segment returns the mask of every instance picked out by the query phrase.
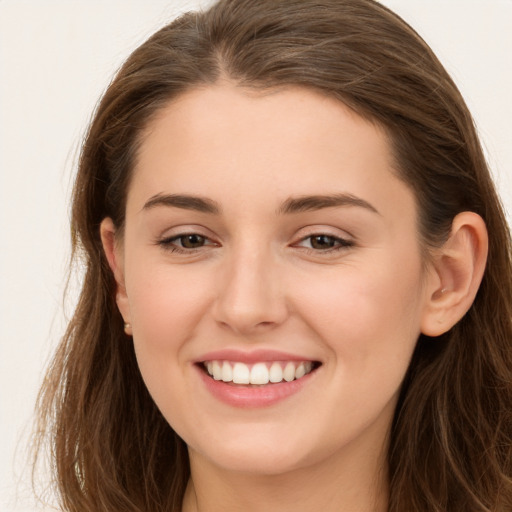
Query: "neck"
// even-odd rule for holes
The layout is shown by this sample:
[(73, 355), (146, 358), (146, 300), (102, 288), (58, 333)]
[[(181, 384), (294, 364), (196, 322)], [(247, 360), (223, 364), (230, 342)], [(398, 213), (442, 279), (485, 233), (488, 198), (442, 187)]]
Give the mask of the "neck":
[(184, 499), (183, 512), (227, 512), (243, 510), (249, 512), (260, 512), (277, 509), (281, 512), (309, 512), (319, 510), (326, 512), (383, 512), (387, 510), (388, 497), (387, 474), (385, 470), (385, 453), (368, 452), (362, 456), (358, 449), (353, 454), (336, 454), (318, 463), (277, 475), (264, 475), (247, 473), (220, 468), (190, 449), (191, 476)]

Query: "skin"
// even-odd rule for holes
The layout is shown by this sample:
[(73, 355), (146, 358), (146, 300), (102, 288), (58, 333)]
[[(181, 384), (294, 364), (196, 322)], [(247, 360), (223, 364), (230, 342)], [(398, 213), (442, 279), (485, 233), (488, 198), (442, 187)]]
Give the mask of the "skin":
[[(257, 94), (225, 83), (191, 91), (168, 104), (146, 130), (127, 200), (125, 228), (121, 239), (109, 218), (104, 220), (101, 230), (106, 253), (118, 284), (117, 302), (125, 321), (130, 323), (139, 366), (148, 389), (168, 422), (189, 446), (191, 476), (183, 511), (276, 510), (375, 511), (386, 510), (387, 494), (385, 455), (389, 430), (401, 383), (420, 332), (437, 335), (449, 328), (470, 306), (485, 264), (485, 228), (475, 214), (465, 214), (455, 223), (448, 254), (441, 251), (430, 265), (421, 260), (414, 193), (397, 177), (385, 132), (356, 114), (340, 102), (300, 88)], [(199, 378), (195, 362), (208, 351), (228, 348), (242, 350), (275, 349), (322, 363), (301, 391), (272, 406), (254, 409), (237, 408), (214, 399)], [(346, 204), (290, 213), (279, 212), (290, 197), (344, 194), (352, 199)], [(220, 211), (215, 213), (168, 205), (153, 199), (170, 194), (191, 195), (215, 202)], [(205, 245), (183, 249), (180, 234), (200, 234)], [(312, 235), (325, 235), (324, 245), (313, 244)]]

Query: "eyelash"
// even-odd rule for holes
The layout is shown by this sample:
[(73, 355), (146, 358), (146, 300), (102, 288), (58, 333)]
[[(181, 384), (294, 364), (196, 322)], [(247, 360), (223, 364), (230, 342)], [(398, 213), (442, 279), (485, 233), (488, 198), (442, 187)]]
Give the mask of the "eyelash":
[(352, 241), (339, 237), (325, 233), (315, 233), (301, 239), (299, 243), (305, 242), (307, 240), (312, 240), (316, 238), (322, 238), (327, 239), (332, 242), (335, 246), (322, 249), (317, 249), (310, 247), (299, 246), (306, 250), (308, 252), (314, 254), (318, 254), (333, 253), (348, 249), (354, 245)]
[[(293, 246), (300, 247), (307, 252), (316, 255), (320, 254), (333, 253), (348, 249), (354, 245), (352, 241), (324, 233), (314, 233), (303, 238)], [(202, 249), (206, 246), (218, 246), (213, 242), (208, 244), (209, 238), (198, 233), (192, 233), (186, 233), (160, 240), (157, 242), (163, 249), (172, 253), (186, 254), (190, 254)], [(322, 249), (316, 249), (312, 247), (306, 247), (299, 244), (316, 238), (323, 238), (328, 240), (334, 244), (334, 246)], [(177, 240), (182, 242), (188, 237), (197, 237), (203, 240), (205, 243), (198, 247), (186, 248), (182, 246), (176, 245)]]
[(187, 248), (176, 245), (176, 242), (187, 238), (188, 237), (197, 237), (203, 239), (205, 242), (210, 240), (209, 238), (198, 233), (190, 232), (192, 233), (185, 233), (175, 236), (163, 239), (157, 242), (163, 249), (172, 253), (187, 254), (198, 251), (204, 247), (212, 245), (213, 246), (218, 245), (214, 243), (205, 243), (205, 244), (195, 248)]

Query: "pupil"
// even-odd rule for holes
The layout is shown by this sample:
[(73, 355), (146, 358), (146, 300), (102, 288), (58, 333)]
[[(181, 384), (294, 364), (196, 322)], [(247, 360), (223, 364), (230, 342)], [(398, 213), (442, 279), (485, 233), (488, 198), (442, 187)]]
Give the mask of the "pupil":
[(324, 249), (331, 248), (335, 245), (335, 241), (332, 237), (324, 235), (320, 235), (312, 237), (311, 244), (313, 248), (318, 249)]
[(200, 247), (204, 245), (204, 237), (194, 234), (190, 234), (192, 235), (188, 235), (181, 237), (181, 243), (183, 247), (188, 248), (195, 248)]

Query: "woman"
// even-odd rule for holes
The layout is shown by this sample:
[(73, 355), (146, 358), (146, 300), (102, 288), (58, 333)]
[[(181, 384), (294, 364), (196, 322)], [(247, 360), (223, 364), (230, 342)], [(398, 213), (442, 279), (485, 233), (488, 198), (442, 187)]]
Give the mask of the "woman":
[(274, 1), (222, 0), (205, 12), (185, 15), (157, 33), (131, 55), (101, 100), (84, 144), (74, 194), (72, 226), (75, 252), (85, 258), (86, 270), (81, 298), (40, 397), (41, 431), (52, 431), (55, 466), (63, 510), (184, 511), (224, 510), (503, 511), (512, 508), (510, 308), (512, 304), (509, 233), (470, 116), (458, 90), (425, 43), (396, 15), (372, 0)]

